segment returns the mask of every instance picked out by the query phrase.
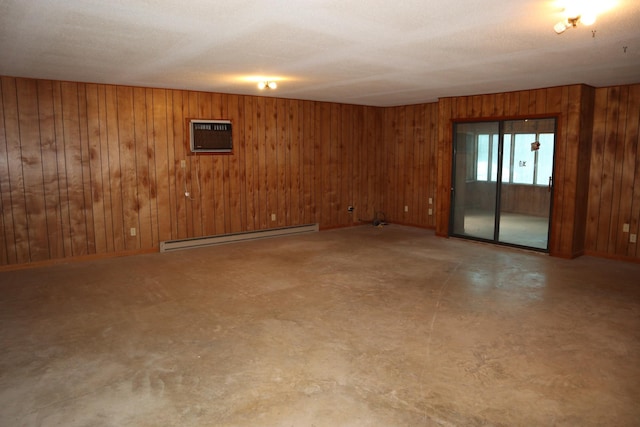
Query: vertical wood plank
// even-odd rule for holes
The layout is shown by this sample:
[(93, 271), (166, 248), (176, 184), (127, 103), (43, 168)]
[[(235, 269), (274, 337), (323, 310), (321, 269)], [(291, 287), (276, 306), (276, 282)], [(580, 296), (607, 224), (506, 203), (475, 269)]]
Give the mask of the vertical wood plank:
[(237, 95), (231, 95), (228, 99), (228, 115), (229, 119), (232, 123), (233, 135), (233, 153), (229, 158), (229, 188), (230, 198), (229, 209), (230, 233), (237, 233), (246, 229), (246, 219), (244, 213), (246, 209), (246, 193), (244, 190), (246, 177), (244, 172), (245, 168), (240, 168), (241, 161), (245, 156), (245, 141), (244, 126), (241, 125), (245, 119), (243, 105), (244, 107), (244, 97)]
[[(177, 234), (174, 238), (180, 239), (191, 237), (193, 228), (192, 207), (193, 189), (189, 171), (192, 167), (192, 156), (187, 156), (186, 139), (188, 131), (186, 127), (185, 120), (189, 114), (189, 93), (175, 90), (170, 90), (168, 95), (171, 103), (167, 107), (170, 113), (171, 121), (170, 132), (168, 132), (168, 152), (167, 161), (170, 180), (170, 192), (175, 202), (175, 212), (174, 220), (177, 225)], [(184, 160), (184, 169), (181, 165)], [(185, 195), (188, 191), (189, 196)]]
[(303, 157), (303, 179), (304, 193), (303, 197), (304, 211), (304, 223), (317, 223), (318, 219), (316, 213), (315, 191), (317, 178), (315, 168), (317, 163), (315, 159), (317, 138), (315, 137), (317, 119), (315, 119), (316, 109), (316, 103), (311, 101), (303, 101), (303, 139), (302, 143)]
[(94, 219), (94, 210), (92, 200), (91, 168), (88, 129), (88, 115), (86, 93), (86, 84), (78, 84), (78, 102), (80, 149), (81, 157), (80, 159), (84, 198), (85, 216), (84, 220), (85, 224), (87, 245), (87, 254), (96, 254), (96, 249)]
[(327, 157), (329, 161), (326, 178), (325, 182), (329, 182), (329, 214), (326, 218), (326, 224), (329, 226), (336, 226), (339, 222), (340, 201), (339, 196), (341, 176), (341, 171), (339, 167), (339, 154), (341, 146), (340, 121), (340, 105), (336, 104), (331, 104), (326, 107), (329, 113), (329, 128)]
[[(229, 204), (229, 200), (231, 196), (229, 192), (229, 158), (231, 155), (225, 154), (223, 155), (216, 155), (208, 156), (213, 169), (213, 192), (215, 216), (214, 217), (215, 225), (211, 230), (212, 233), (221, 234), (229, 232), (230, 225)], [(223, 119), (228, 119), (228, 115), (226, 103), (226, 95), (214, 94), (212, 98), (211, 116)]]
[[(601, 191), (600, 202), (602, 206), (610, 206), (613, 202), (613, 174), (610, 172), (614, 170), (616, 149), (616, 138), (617, 124), (620, 103), (618, 87), (612, 87), (608, 89), (608, 106), (606, 120), (607, 124), (605, 134), (603, 158), (603, 172), (601, 176)], [(610, 238), (609, 234), (611, 219), (611, 209), (605, 209), (600, 212), (598, 222), (598, 232), (596, 249), (600, 252), (607, 253)]]
[(42, 165), (46, 216), (49, 245), (49, 255), (51, 259), (64, 258), (64, 238), (62, 230), (62, 218), (60, 206), (60, 193), (58, 185), (57, 154), (57, 149), (54, 116), (53, 93), (52, 81), (40, 80), (36, 82), (38, 87), (38, 111), (41, 142)]
[(620, 210), (625, 208), (628, 197), (624, 197), (625, 202), (622, 201), (622, 196), (623, 174), (625, 163), (624, 155), (625, 151), (626, 116), (627, 112), (628, 96), (628, 87), (619, 87), (619, 97), (618, 116), (616, 122), (611, 124), (616, 136), (612, 136), (614, 143), (614, 168), (611, 174), (613, 182), (612, 200), (611, 207), (611, 218), (609, 226), (608, 253), (621, 253), (626, 250), (628, 234), (623, 232), (622, 225), (625, 221), (624, 217), (620, 222)]
[(353, 205), (353, 186), (354, 154), (354, 141), (353, 137), (354, 117), (354, 107), (351, 105), (341, 105), (339, 122), (340, 130), (340, 136), (338, 146), (338, 156), (339, 162), (338, 169), (340, 188), (338, 202), (338, 225), (343, 226), (351, 224), (351, 214), (347, 211), (347, 207)]
[(106, 179), (109, 183), (110, 191), (110, 198), (111, 226), (113, 234), (113, 247), (115, 252), (120, 252), (125, 250), (124, 226), (124, 217), (122, 197), (121, 174), (118, 126), (118, 113), (117, 88), (113, 86), (105, 86), (105, 94), (107, 149), (106, 158), (108, 162), (107, 174)]
[(438, 193), (435, 200), (436, 206), (436, 234), (442, 236), (447, 236), (449, 232), (448, 228), (450, 207), (451, 169), (452, 159), (451, 114), (451, 98), (442, 98), (438, 105), (438, 148), (437, 152), (438, 188)]
[[(102, 200), (104, 216), (104, 228), (106, 252), (115, 252), (115, 238), (113, 224), (113, 218), (114, 214), (112, 200), (112, 195), (110, 175), (109, 142), (107, 116), (107, 86), (101, 85), (96, 85), (96, 99), (97, 105), (94, 112), (97, 116), (93, 123), (95, 132), (97, 128), (100, 136), (99, 152), (100, 164), (100, 179), (102, 187)], [(64, 141), (60, 140), (60, 146)], [(61, 195), (63, 187), (61, 187)]]
[[(86, 220), (87, 215), (84, 196), (82, 155), (80, 129), (80, 120), (78, 96), (78, 84), (63, 82), (61, 86), (62, 115), (64, 142), (64, 154), (70, 223), (72, 254), (78, 256), (88, 254), (88, 241)], [(117, 117), (115, 110), (113, 114)]]
[(172, 93), (161, 89), (146, 89), (146, 103), (151, 115), (151, 139), (148, 146), (149, 152), (150, 171), (155, 177), (155, 193), (156, 201), (154, 205), (157, 213), (157, 243), (177, 238), (179, 234), (178, 229), (177, 209), (178, 203), (176, 199), (175, 183), (172, 179), (172, 175), (169, 165), (169, 139), (173, 132), (170, 125), (172, 114), (170, 108), (173, 104)]
[(20, 152), (24, 184), (24, 193), (26, 220), (26, 236), (28, 240), (29, 256), (29, 261), (41, 261), (50, 258), (47, 221), (45, 206), (40, 130), (38, 124), (38, 98), (36, 81), (29, 79), (16, 79), (16, 88), (18, 103), (18, 123), (20, 135)]
[(397, 145), (396, 138), (398, 122), (397, 119), (397, 111), (392, 108), (385, 108), (384, 112), (385, 116), (384, 121), (384, 132), (383, 136), (387, 154), (383, 168), (386, 172), (385, 190), (391, 195), (387, 200), (383, 200), (382, 211), (384, 211), (387, 217), (392, 220), (397, 220), (399, 217), (399, 211), (398, 206), (401, 202), (399, 192), (393, 190), (397, 188), (397, 169), (396, 165), (397, 159)]
[(102, 168), (103, 164), (102, 157), (102, 150), (100, 114), (100, 104), (97, 84), (87, 84), (85, 91), (85, 97), (88, 121), (87, 127), (91, 188), (91, 204), (93, 208), (93, 228), (95, 247), (95, 252), (101, 254), (108, 253), (107, 238), (107, 232), (104, 199), (105, 195)]
[(4, 122), (5, 122), (3, 90), (2, 88), (3, 84), (2, 79), (0, 79), (0, 265), (6, 265), (15, 263), (15, 251), (13, 250), (15, 241), (13, 237), (13, 219), (11, 209), (11, 194), (9, 183), (9, 168), (7, 148), (7, 135)]
[(330, 226), (331, 209), (330, 202), (333, 199), (330, 193), (331, 189), (330, 170), (330, 137), (331, 133), (330, 106), (328, 103), (319, 103), (316, 103), (316, 145), (315, 160), (318, 165), (316, 172), (316, 179), (315, 187), (317, 215), (321, 226)]
[(289, 150), (290, 150), (288, 129), (290, 125), (288, 120), (287, 103), (285, 99), (276, 99), (275, 109), (276, 127), (275, 145), (276, 149), (277, 181), (277, 209), (278, 213), (277, 218), (277, 226), (281, 227), (287, 225), (291, 225), (291, 195), (289, 190), (290, 186), (290, 176), (289, 178), (290, 165)]
[(19, 115), (19, 105), (17, 83), (15, 78), (1, 77), (4, 108), (4, 125), (6, 134), (7, 168), (8, 175), (2, 181), (3, 188), (2, 192), (9, 196), (7, 201), (3, 202), (11, 212), (11, 222), (7, 218), (6, 223), (11, 223), (13, 237), (13, 250), (8, 253), (10, 260), (14, 260), (18, 264), (30, 263), (29, 237), (23, 166), (21, 150)]
[(146, 118), (146, 155), (149, 184), (148, 193), (149, 191), (149, 206), (150, 220), (151, 242), (154, 247), (158, 247), (160, 242), (160, 226), (159, 221), (160, 217), (160, 213), (158, 209), (158, 197), (159, 185), (156, 167), (156, 145), (155, 141), (156, 137), (154, 115), (155, 108), (154, 104), (153, 91), (151, 88), (146, 88), (144, 92), (144, 98)]
[[(229, 233), (231, 228), (231, 223), (230, 206), (231, 200), (234, 196), (230, 194), (230, 169), (229, 164), (232, 153), (219, 156), (214, 156), (214, 163), (216, 162), (216, 158), (219, 158), (219, 162), (223, 165), (221, 166), (222, 174), (222, 188), (223, 200), (222, 207), (224, 216), (218, 219), (223, 226), (223, 230), (222, 233)], [(220, 98), (219, 103), (212, 106), (214, 113), (218, 114), (225, 119), (229, 119), (228, 101), (229, 95), (223, 93)]]
[[(200, 169), (200, 155), (187, 152), (186, 144), (182, 144), (182, 151), (186, 154), (183, 156), (178, 156), (176, 151), (175, 166), (176, 170), (180, 167), (179, 163), (182, 158), (187, 158), (187, 162), (188, 166), (185, 172), (185, 179), (191, 196), (185, 198), (187, 202), (186, 207), (187, 217), (187, 236), (190, 237), (202, 236), (203, 232), (202, 227), (202, 214), (201, 210), (202, 188), (199, 177)], [(198, 116), (198, 93), (193, 91), (188, 91), (185, 95), (186, 99), (183, 98), (185, 102), (184, 109), (180, 114), (182, 126), (186, 128), (186, 119)], [(174, 148), (180, 147), (179, 139), (189, 131), (185, 128), (184, 132), (175, 132)], [(178, 117), (175, 110), (174, 111), (174, 117)]]
[(598, 235), (600, 204), (602, 188), (602, 182), (601, 178), (603, 169), (605, 139), (606, 129), (606, 112), (608, 100), (608, 90), (604, 89), (598, 89), (595, 94), (594, 121), (592, 135), (592, 152), (590, 168), (590, 187), (588, 203), (588, 215), (586, 231), (586, 247), (597, 251), (598, 241)]
[(247, 118), (245, 124), (245, 137), (244, 166), (246, 178), (246, 185), (245, 189), (246, 195), (246, 230), (250, 231), (257, 229), (258, 225), (256, 222), (257, 213), (256, 208), (257, 194), (256, 189), (258, 188), (256, 170), (257, 161), (256, 156), (256, 141), (255, 127), (256, 123), (255, 116), (255, 97), (245, 97), (245, 112)]
[(289, 123), (291, 131), (287, 147), (287, 155), (289, 163), (288, 174), (290, 193), (290, 225), (297, 225), (303, 224), (303, 215), (304, 211), (303, 202), (303, 189), (301, 172), (303, 161), (301, 139), (302, 139), (301, 112), (301, 107), (302, 103), (298, 101), (290, 100), (287, 103)]
[[(264, 160), (266, 176), (266, 206), (267, 208), (265, 213), (266, 221), (264, 228), (272, 228), (278, 225), (279, 217), (284, 216), (284, 212), (278, 212), (278, 200), (280, 196), (278, 193), (278, 169), (277, 146), (277, 115), (276, 100), (273, 98), (264, 98), (264, 108)], [(274, 213), (276, 216), (276, 220), (271, 219)]]
[(146, 98), (146, 89), (142, 88), (133, 88), (133, 111), (134, 147), (136, 178), (136, 207), (138, 214), (137, 220), (138, 224), (137, 243), (137, 248), (149, 248), (154, 246), (151, 215), (151, 200), (149, 162), (148, 139), (147, 109)]
[(137, 249), (139, 246), (138, 236), (131, 236), (130, 229), (133, 228), (139, 229), (138, 213), (139, 205), (137, 199), (137, 183), (135, 157), (133, 98), (133, 91), (131, 87), (118, 86), (116, 90), (117, 92), (117, 115), (118, 143), (120, 163), (121, 186), (122, 190), (123, 232), (125, 249), (130, 250)]
[(428, 113), (430, 139), (429, 144), (429, 178), (427, 182), (429, 182), (431, 190), (428, 196), (432, 197), (432, 205), (429, 207), (432, 208), (432, 215), (430, 219), (429, 225), (435, 228), (436, 224), (436, 200), (438, 191), (437, 182), (438, 182), (437, 177), (438, 166), (437, 162), (438, 142), (438, 103), (433, 103)]
[(617, 165), (621, 170), (620, 199), (618, 215), (618, 232), (620, 233), (615, 251), (616, 255), (629, 256), (629, 248), (636, 246), (629, 242), (629, 233), (621, 233), (622, 229), (622, 224), (629, 224), (630, 229), (630, 233), (637, 234), (637, 224), (633, 224), (633, 218), (632, 213), (636, 158), (636, 152), (638, 140), (638, 119), (640, 108), (638, 100), (634, 100), (633, 86), (624, 87), (625, 95), (624, 113), (622, 113), (618, 131), (624, 131), (620, 136), (620, 141), (622, 157), (620, 161)]
[(364, 136), (365, 130), (364, 126), (365, 107), (359, 106), (354, 108), (353, 125), (353, 155), (354, 161), (351, 175), (352, 185), (352, 191), (351, 202), (354, 207), (354, 212), (349, 215), (349, 223), (352, 224), (358, 223), (358, 219), (361, 213), (366, 206), (366, 184), (367, 170), (365, 162), (366, 160), (366, 152), (364, 140)]

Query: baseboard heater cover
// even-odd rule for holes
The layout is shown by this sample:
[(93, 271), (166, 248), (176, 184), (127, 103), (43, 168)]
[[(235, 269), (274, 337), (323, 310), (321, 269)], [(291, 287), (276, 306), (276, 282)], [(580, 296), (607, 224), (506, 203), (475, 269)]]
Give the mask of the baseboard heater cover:
[(160, 243), (160, 252), (168, 252), (177, 250), (190, 249), (249, 240), (253, 240), (266, 238), (318, 232), (319, 228), (319, 224), (309, 224), (305, 225), (277, 228), (254, 231), (219, 235), (166, 241)]

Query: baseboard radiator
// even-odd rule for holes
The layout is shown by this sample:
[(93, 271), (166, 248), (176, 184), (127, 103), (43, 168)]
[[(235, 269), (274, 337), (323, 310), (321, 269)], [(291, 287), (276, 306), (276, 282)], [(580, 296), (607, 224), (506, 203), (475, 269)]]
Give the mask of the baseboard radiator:
[(310, 233), (319, 231), (319, 224), (309, 224), (303, 225), (245, 232), (219, 235), (166, 241), (160, 243), (160, 252), (168, 252), (178, 250), (189, 249), (236, 242), (250, 240), (293, 235)]

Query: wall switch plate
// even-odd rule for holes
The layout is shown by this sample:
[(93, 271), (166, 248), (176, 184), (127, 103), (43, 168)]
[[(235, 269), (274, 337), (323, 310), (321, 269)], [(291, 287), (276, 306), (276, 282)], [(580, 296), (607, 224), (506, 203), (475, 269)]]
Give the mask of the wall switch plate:
[(404, 208), (404, 212), (408, 212), (408, 208), (409, 210), (408, 206), (405, 205)]
[(630, 230), (629, 225), (630, 224), (626, 223), (624, 224), (623, 225), (623, 232), (629, 232)]
[(635, 234), (630, 234), (630, 240), (629, 238), (630, 243), (636, 243), (637, 241), (637, 235)]
[(428, 200), (428, 202), (430, 205), (433, 204), (433, 198), (429, 197)]
[(130, 234), (131, 236), (135, 236), (137, 235), (137, 231), (136, 228), (130, 228)]
[(428, 210), (428, 215), (432, 215), (433, 213), (433, 211), (430, 207)]
[(185, 169), (186, 167), (186, 160), (181, 160), (180, 163), (182, 169)]
[(271, 221), (276, 221), (276, 214), (274, 213), (272, 214), (271, 215)]

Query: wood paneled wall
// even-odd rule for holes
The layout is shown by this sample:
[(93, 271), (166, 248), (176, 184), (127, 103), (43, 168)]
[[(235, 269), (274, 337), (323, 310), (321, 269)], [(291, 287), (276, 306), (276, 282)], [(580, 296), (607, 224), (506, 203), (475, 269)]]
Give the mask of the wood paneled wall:
[(456, 120), (470, 120), (474, 119), (555, 116), (558, 118), (558, 134), (556, 142), (554, 195), (550, 244), (550, 253), (557, 256), (568, 257), (578, 256), (584, 252), (584, 239), (586, 219), (586, 198), (582, 193), (588, 186), (588, 171), (591, 152), (591, 128), (593, 96), (593, 88), (582, 85), (574, 85), (560, 87), (495, 94), (448, 98), (444, 98), (439, 101), (438, 122), (438, 141), (437, 180), (438, 192), (436, 202), (436, 233), (443, 236), (448, 234), (448, 224), (450, 208), (452, 154), (452, 122)]
[[(640, 114), (640, 84), (626, 86), (619, 86), (596, 89), (594, 109), (593, 139), (588, 200), (588, 216), (586, 240), (586, 248), (588, 253), (619, 258), (640, 259), (640, 244), (630, 242), (630, 234), (640, 234), (640, 134), (639, 130)], [(629, 232), (623, 231), (623, 224), (629, 224)]]
[[(370, 218), (381, 207), (380, 172), (385, 162), (384, 151), (375, 149), (381, 142), (383, 110), (378, 108), (318, 102), (223, 94), (1, 77), (0, 92), (0, 199), (2, 210), (0, 240), (0, 265), (13, 265), (90, 255), (128, 253), (156, 249), (161, 241), (319, 222), (322, 228), (352, 225), (359, 217)], [(234, 127), (234, 153), (230, 155), (190, 155), (187, 148), (186, 118), (231, 119)], [(347, 213), (348, 204), (356, 207), (354, 214)]]
[[(383, 172), (384, 197), (382, 208), (387, 220), (391, 222), (428, 228), (435, 228), (436, 160), (437, 136), (437, 103), (384, 108), (383, 146), (385, 162)], [(429, 205), (429, 198), (433, 200)], [(428, 209), (432, 209), (431, 216)]]
[[(451, 122), (457, 120), (553, 115), (559, 118), (551, 242), (551, 254), (568, 257), (586, 253), (640, 260), (638, 245), (629, 242), (629, 234), (640, 234), (640, 85), (596, 89), (580, 85), (497, 94), (440, 99), (438, 103), (382, 108), (261, 97), (2, 77), (0, 81), (0, 205), (2, 209), (0, 240), (0, 266), (13, 266), (58, 259), (130, 253), (157, 249), (160, 241), (319, 222), (322, 228), (350, 226), (381, 211), (390, 222), (433, 228), (440, 236), (448, 233), (451, 168)], [(189, 155), (187, 147), (186, 118), (229, 118), (234, 124), (234, 153), (230, 155)], [(622, 232), (623, 223), (630, 223), (630, 233)], [(429, 197), (433, 199), (433, 215), (429, 215)], [(356, 206), (353, 215), (347, 212), (348, 205)]]

